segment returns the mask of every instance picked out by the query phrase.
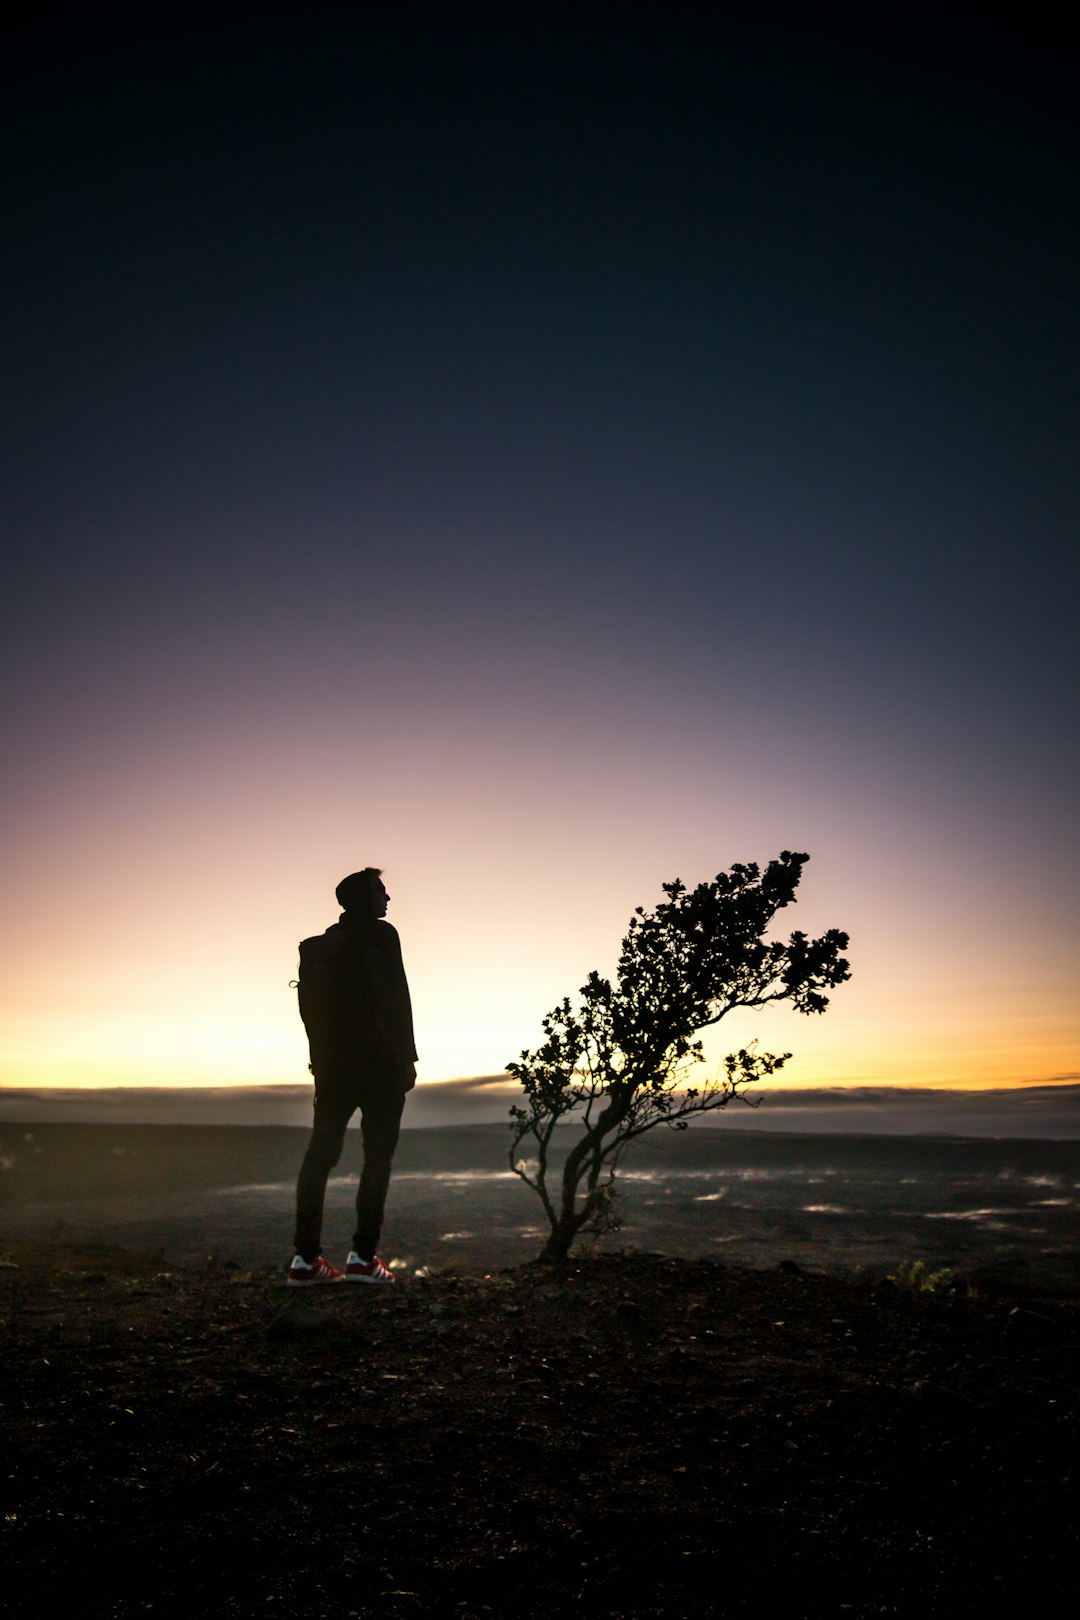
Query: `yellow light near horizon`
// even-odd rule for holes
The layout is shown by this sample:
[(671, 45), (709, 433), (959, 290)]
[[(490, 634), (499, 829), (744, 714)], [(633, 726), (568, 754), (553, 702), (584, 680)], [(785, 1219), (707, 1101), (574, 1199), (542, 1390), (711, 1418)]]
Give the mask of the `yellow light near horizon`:
[[(84, 1088), (139, 1086), (215, 1086), (307, 1083), (307, 1048), (298, 1018), (280, 1017), (271, 1022), (223, 1017), (165, 1017), (148, 1013), (122, 1015), (101, 1013), (58, 1024), (43, 1034), (36, 1022), (11, 1041), (0, 1064), (0, 1085), (11, 1087)], [(1050, 1083), (1075, 1073), (1068, 1037), (1035, 1042), (1014, 1031), (990, 1028), (987, 1039), (969, 1029), (930, 1032), (938, 1038), (903, 1039), (900, 1031), (890, 1041), (884, 1031), (835, 1029), (833, 1040), (823, 1025), (800, 1020), (802, 1029), (735, 1026), (710, 1032), (702, 1074), (718, 1070), (723, 1054), (756, 1036), (764, 1049), (779, 1051), (790, 1047), (795, 1054), (773, 1084), (788, 1088), (890, 1086), (984, 1090)], [(433, 1031), (424, 1045), (419, 1072), (421, 1084), (503, 1072), (508, 1043), (457, 1028), (440, 1040)]]
[(156, 1017), (149, 1014), (120, 1016), (104, 1014), (76, 1019), (32, 1040), (12, 1040), (0, 1064), (0, 1080), (4, 1085), (94, 1087), (136, 1085), (213, 1085), (275, 1082), (305, 1078), (307, 1057), (302, 1034), (220, 1019), (185, 1019)]

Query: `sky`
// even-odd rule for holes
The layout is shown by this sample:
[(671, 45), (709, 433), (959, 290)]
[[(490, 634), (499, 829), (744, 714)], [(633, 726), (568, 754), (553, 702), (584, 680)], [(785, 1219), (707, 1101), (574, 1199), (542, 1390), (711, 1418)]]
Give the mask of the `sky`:
[(383, 866), (416, 1006), (421, 1083), (493, 1075), (539, 1036), (542, 1013), (615, 958), (629, 915), (676, 875), (691, 883), (790, 848), (811, 854), (791, 928), (848, 930), (853, 975), (820, 1020), (775, 1010), (709, 1036), (710, 1061), (752, 1037), (793, 1054), (785, 1086), (1045, 1087), (1077, 1076), (1076, 478), (1077, 226), (1073, 202), (1074, 74), (1061, 8), (953, 17), (827, 6), (762, 8), (740, 19), (427, 8), (334, 7), (246, 25), (240, 14), (27, 20), (12, 42), (4, 313), (10, 384), (4, 425), (5, 897), (0, 935), (0, 1088), (261, 1087), (303, 1084), (307, 1056), (295, 1004), (296, 942), (335, 920), (334, 883), (363, 864)]

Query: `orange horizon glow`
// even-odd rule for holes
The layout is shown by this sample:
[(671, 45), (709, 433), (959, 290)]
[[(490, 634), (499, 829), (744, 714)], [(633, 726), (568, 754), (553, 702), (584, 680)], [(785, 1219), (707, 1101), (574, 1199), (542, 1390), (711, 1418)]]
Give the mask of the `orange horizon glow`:
[(437, 750), (419, 774), (416, 795), (397, 812), (378, 811), (359, 835), (348, 806), (363, 793), (363, 774), (342, 783), (317, 845), (298, 843), (288, 781), (265, 753), (198, 778), (183, 756), (164, 756), (130, 809), (113, 776), (101, 775), (24, 828), (21, 861), (8, 880), (0, 959), (1, 1086), (10, 1088), (199, 1087), (303, 1083), (308, 1054), (293, 989), (299, 939), (335, 921), (334, 883), (368, 860), (384, 867), (413, 995), (422, 1083), (495, 1073), (541, 1038), (541, 1017), (595, 969), (610, 974), (634, 905), (654, 906), (668, 878), (697, 882), (738, 860), (766, 862), (786, 846), (810, 850), (797, 904), (778, 915), (776, 933), (845, 928), (853, 974), (822, 1017), (801, 1017), (781, 1007), (732, 1016), (705, 1038), (709, 1065), (755, 1038), (765, 1050), (794, 1053), (777, 1082), (786, 1087), (916, 1086), (979, 1090), (1044, 1084), (1080, 1069), (1072, 917), (1053, 880), (997, 861), (989, 883), (991, 829), (973, 843), (963, 823), (947, 829), (902, 818), (889, 827), (881, 804), (808, 797), (793, 840), (783, 771), (762, 804), (729, 811), (721, 834), (715, 827), (713, 767), (698, 763), (696, 793), (673, 815), (663, 779), (639, 787), (631, 813), (606, 779), (571, 799), (512, 815), (481, 786), (460, 792), (455, 815), (446, 811), (448, 778)]
[[(761, 1089), (791, 1093), (801, 1090), (862, 1090), (868, 1088), (887, 1090), (939, 1090), (976, 1093), (997, 1091), (1009, 1092), (1035, 1088), (1071, 1087), (1080, 1082), (1080, 1073), (1043, 1077), (1030, 1076), (1019, 1080), (950, 1082), (927, 1079), (880, 1081), (869, 1079), (814, 1079), (762, 1081)], [(76, 1080), (55, 1078), (21, 1082), (0, 1081), (0, 1107), (5, 1094), (29, 1091), (110, 1091), (137, 1090), (141, 1093), (233, 1089), (254, 1089), (267, 1086), (285, 1088), (304, 1083), (297, 1079), (272, 1081), (246, 1080), (198, 1080), (187, 1082), (148, 1082), (136, 1080)], [(451, 1087), (483, 1080), (489, 1082), (492, 1094), (512, 1093), (517, 1089), (511, 1078), (498, 1075), (458, 1075), (417, 1082), (426, 1085)]]
[[(262, 1026), (205, 1020), (181, 1023), (149, 1016), (82, 1017), (66, 1035), (10, 1040), (0, 1065), (0, 1101), (4, 1090), (199, 1089), (309, 1084), (301, 1021), (278, 1015)], [(765, 1050), (792, 1050), (792, 1057), (769, 1087), (774, 1090), (827, 1089), (846, 1090), (871, 1085), (885, 1089), (1010, 1090), (1078, 1081), (1074, 1047), (1067, 1036), (1035, 1042), (1038, 1058), (1018, 1036), (989, 1024), (986, 1048), (968, 1038), (928, 1040), (928, 1029), (896, 1050), (883, 1050), (874, 1033), (837, 1018), (837, 1036), (831, 1039), (826, 1017), (805, 1022), (789, 1013), (779, 1039), (776, 1024), (762, 1017), (732, 1024), (728, 1041), (722, 1028), (708, 1032), (703, 1074), (715, 1072), (724, 1053), (755, 1037)], [(504, 1064), (494, 1061), (494, 1042), (477, 1043), (472, 1064), (453, 1063), (461, 1048), (447, 1042), (447, 1058), (440, 1061), (439, 1044), (427, 1040), (428, 1059), (421, 1053), (418, 1084), (442, 1084), (504, 1075)], [(504, 1039), (499, 1048), (510, 1059), (516, 1049)]]

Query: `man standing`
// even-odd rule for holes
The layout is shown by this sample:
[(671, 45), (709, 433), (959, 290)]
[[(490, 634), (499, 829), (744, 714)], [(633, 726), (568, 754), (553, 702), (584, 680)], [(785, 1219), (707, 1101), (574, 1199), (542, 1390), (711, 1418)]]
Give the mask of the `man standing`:
[[(389, 898), (379, 869), (366, 868), (343, 879), (335, 891), (344, 913), (324, 934), (300, 942), (299, 1006), (308, 1036), (315, 1090), (313, 1130), (297, 1182), (295, 1255), (286, 1281), (292, 1287), (338, 1282), (393, 1283), (395, 1277), (376, 1252), (406, 1092), (414, 1087), (416, 1058), (410, 1000), (397, 931), (384, 920)], [(321, 1256), (321, 1230), (327, 1177), (340, 1158), (347, 1123), (356, 1109), (360, 1109), (364, 1156), (357, 1196), (353, 1245), (343, 1273)]]

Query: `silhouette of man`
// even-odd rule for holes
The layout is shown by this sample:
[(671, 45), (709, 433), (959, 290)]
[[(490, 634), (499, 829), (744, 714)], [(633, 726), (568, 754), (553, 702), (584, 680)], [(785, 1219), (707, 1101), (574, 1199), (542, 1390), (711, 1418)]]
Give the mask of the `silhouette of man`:
[[(379, 869), (367, 868), (345, 877), (335, 890), (343, 915), (323, 934), (300, 942), (299, 1007), (307, 1030), (315, 1089), (313, 1131), (297, 1180), (295, 1255), (286, 1280), (291, 1287), (339, 1282), (394, 1283), (394, 1275), (376, 1253), (405, 1097), (415, 1084), (416, 1060), (410, 999), (397, 931), (384, 920), (389, 898)], [(364, 1157), (357, 1195), (353, 1246), (342, 1272), (320, 1255), (323, 1208), (328, 1174), (339, 1160), (349, 1118), (360, 1109)]]

